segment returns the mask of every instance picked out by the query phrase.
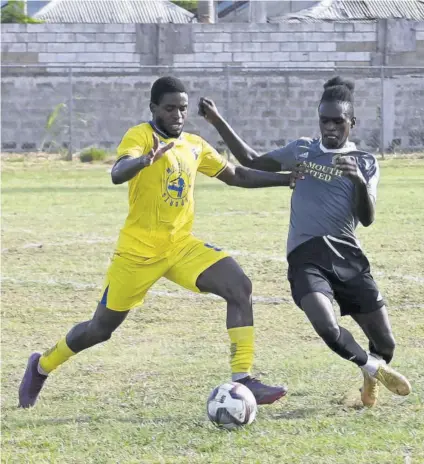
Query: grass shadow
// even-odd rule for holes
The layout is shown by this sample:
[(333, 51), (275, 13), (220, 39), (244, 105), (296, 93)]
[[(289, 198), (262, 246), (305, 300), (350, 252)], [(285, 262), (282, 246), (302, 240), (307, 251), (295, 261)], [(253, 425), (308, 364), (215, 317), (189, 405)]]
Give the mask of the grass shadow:
[(269, 418), (276, 420), (292, 420), (309, 418), (314, 417), (322, 412), (322, 410), (315, 408), (298, 408), (300, 409), (291, 410), (275, 413), (270, 414)]
[(24, 419), (8, 419), (3, 418), (2, 422), (4, 427), (10, 430), (13, 429), (32, 428), (35, 426), (46, 426), (53, 425), (58, 426), (62, 425), (77, 424), (104, 423), (110, 422), (129, 423), (140, 425), (163, 425), (168, 424), (176, 418), (168, 417), (148, 419), (133, 416), (129, 417), (103, 416), (77, 416), (75, 417), (65, 417), (33, 419), (26, 420)]

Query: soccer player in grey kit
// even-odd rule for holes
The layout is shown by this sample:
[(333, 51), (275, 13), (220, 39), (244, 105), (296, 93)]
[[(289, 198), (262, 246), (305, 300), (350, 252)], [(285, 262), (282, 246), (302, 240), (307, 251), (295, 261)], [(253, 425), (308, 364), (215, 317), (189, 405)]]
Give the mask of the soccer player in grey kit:
[[(199, 103), (199, 113), (215, 127), (231, 151), (241, 164), (255, 169), (274, 172), (294, 170), (300, 164), (305, 171), (305, 179), (297, 182), (291, 201), (290, 225), (287, 246), (288, 276), (294, 301), (305, 313), (315, 330), (332, 351), (361, 367), (364, 378), (361, 397), (364, 406), (371, 407), (377, 403), (379, 382), (395, 394), (406, 396), (412, 391), (408, 379), (388, 366), (394, 354), (395, 342), (384, 301), (370, 272), (370, 266), (354, 233), (359, 221), (366, 228), (374, 222), (379, 172), (378, 162), (373, 155), (356, 148), (355, 144), (349, 141), (349, 135), (356, 122), (353, 103), (354, 83), (336, 76), (326, 83), (318, 109), (321, 139), (302, 138), (261, 156), (245, 143), (222, 117), (211, 100), (203, 97)], [(333, 309), (333, 298), (339, 303), (342, 316), (349, 315), (359, 324), (369, 341), (369, 354), (357, 343), (350, 332), (339, 325)]]

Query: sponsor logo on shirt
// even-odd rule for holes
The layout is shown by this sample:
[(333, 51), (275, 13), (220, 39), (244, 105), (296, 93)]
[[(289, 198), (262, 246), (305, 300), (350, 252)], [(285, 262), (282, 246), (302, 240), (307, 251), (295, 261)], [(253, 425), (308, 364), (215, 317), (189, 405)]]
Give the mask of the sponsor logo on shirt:
[(305, 168), (305, 173), (310, 175), (315, 178), (328, 182), (330, 182), (336, 177), (342, 177), (342, 171), (334, 167), (330, 166), (326, 166), (310, 161), (304, 161), (301, 163)]

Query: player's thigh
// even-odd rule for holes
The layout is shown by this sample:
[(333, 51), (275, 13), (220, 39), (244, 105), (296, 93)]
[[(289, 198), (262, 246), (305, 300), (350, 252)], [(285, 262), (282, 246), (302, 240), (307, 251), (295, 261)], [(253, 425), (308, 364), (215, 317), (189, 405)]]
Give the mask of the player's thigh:
[(294, 301), (299, 308), (304, 309), (302, 305), (302, 300), (307, 296), (313, 294), (323, 294), (332, 304), (333, 294), (332, 287), (323, 270), (314, 265), (302, 263), (298, 265), (289, 265), (288, 274), (288, 278), (290, 285), (292, 296)]
[(135, 261), (119, 254), (115, 254), (108, 269), (100, 298), (100, 304), (113, 311), (127, 311), (137, 306), (141, 305), (147, 292), (154, 283), (166, 273), (167, 265), (166, 260), (153, 261), (148, 259)]
[(166, 272), (165, 277), (183, 287), (194, 292), (210, 292), (211, 290), (200, 289), (197, 284), (199, 276), (212, 266), (217, 263), (229, 257), (228, 253), (219, 248), (204, 242), (194, 237), (190, 237), (177, 251), (173, 258), (173, 263), (169, 270)]
[(238, 303), (245, 303), (251, 300), (252, 290), (252, 284), (250, 280), (246, 275), (241, 267), (234, 258), (228, 256), (213, 264), (200, 274), (197, 280), (197, 286), (200, 291), (215, 294), (224, 298), (229, 302)]
[(341, 313), (343, 315), (349, 315), (371, 313), (376, 311), (385, 306), (384, 300), (378, 288), (376, 283), (370, 273), (364, 272), (349, 280), (341, 282), (333, 281), (334, 296), (340, 307)]
[(293, 300), (304, 312), (318, 334), (322, 336), (334, 336), (338, 334), (339, 330), (336, 316), (334, 312), (332, 303), (333, 297), (333, 292), (332, 287), (324, 271), (317, 266), (310, 264), (303, 263), (298, 265), (289, 265), (288, 278), (290, 283)]

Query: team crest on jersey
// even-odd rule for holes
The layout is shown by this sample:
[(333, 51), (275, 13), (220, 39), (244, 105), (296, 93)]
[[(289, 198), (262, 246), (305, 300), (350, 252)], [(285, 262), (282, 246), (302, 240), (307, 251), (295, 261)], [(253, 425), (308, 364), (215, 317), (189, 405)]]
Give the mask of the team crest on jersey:
[(165, 202), (172, 206), (178, 207), (186, 205), (189, 190), (191, 187), (191, 180), (189, 172), (181, 166), (177, 169), (173, 168), (168, 168), (166, 174), (167, 175), (166, 182), (166, 191), (162, 195)]

